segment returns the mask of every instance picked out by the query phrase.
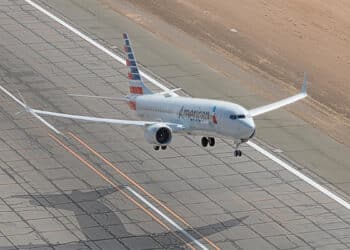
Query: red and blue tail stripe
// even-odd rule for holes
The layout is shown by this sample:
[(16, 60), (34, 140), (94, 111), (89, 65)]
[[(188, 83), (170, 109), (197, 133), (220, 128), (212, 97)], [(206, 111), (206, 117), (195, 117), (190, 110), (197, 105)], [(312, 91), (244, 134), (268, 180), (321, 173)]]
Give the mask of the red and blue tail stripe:
[(145, 86), (143, 82), (138, 68), (136, 59), (127, 33), (123, 33), (124, 45), (124, 50), (127, 56), (126, 63), (129, 69), (128, 76), (130, 88), (130, 91), (131, 95), (136, 95), (151, 94), (152, 92)]

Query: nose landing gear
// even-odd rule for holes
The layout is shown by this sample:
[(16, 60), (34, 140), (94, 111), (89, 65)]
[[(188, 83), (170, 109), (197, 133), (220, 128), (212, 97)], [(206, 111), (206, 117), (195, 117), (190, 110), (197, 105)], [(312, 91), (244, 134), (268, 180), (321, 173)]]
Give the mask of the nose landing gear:
[(247, 142), (242, 140), (239, 142), (234, 144), (235, 151), (234, 152), (234, 156), (237, 157), (241, 157), (242, 155), (242, 151), (237, 148), (241, 145), (240, 144), (244, 143), (242, 142)]

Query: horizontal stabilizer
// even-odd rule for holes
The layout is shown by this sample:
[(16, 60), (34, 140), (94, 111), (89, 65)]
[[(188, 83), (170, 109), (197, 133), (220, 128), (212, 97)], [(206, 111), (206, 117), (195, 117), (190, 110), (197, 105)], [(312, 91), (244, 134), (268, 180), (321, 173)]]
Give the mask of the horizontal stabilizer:
[(111, 100), (120, 101), (129, 101), (129, 99), (125, 97), (116, 97), (100, 96), (90, 95), (74, 94), (68, 94), (69, 96), (80, 97), (92, 98), (101, 99)]
[(158, 94), (166, 96), (178, 96), (178, 95), (174, 93), (183, 89), (179, 88), (174, 88), (176, 89), (172, 89), (158, 93)]

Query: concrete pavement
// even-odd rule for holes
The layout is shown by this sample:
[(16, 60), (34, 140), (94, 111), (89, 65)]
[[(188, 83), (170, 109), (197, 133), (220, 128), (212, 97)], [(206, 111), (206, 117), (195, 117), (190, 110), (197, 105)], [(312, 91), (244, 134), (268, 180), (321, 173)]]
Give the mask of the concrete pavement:
[[(243, 146), (244, 157), (234, 158), (230, 144), (220, 140), (215, 148), (204, 149), (199, 146), (199, 139), (179, 136), (169, 150), (156, 152), (144, 141), (142, 129), (50, 119), (51, 123), (65, 133), (66, 137), (55, 136), (66, 148), (50, 137), (46, 128), (28, 114), (14, 115), (20, 108), (1, 93), (0, 161), (1, 165), (0, 249), (12, 249), (36, 247), (42, 249), (133, 249), (200, 248), (124, 188), (130, 186), (139, 192), (158, 208), (208, 248), (237, 249), (348, 249), (350, 245), (349, 211), (261, 154), (247, 146)], [(14, 92), (18, 89), (32, 107), (64, 112), (121, 118), (136, 118), (125, 105), (118, 102), (73, 98), (68, 93), (124, 96), (128, 90), (125, 67), (22, 1), (2, 1), (0, 16), (0, 65), (1, 85)], [(50, 10), (106, 46), (122, 46), (120, 34), (127, 29), (133, 41), (137, 57), (146, 68), (195, 96), (233, 95), (244, 104), (258, 102), (244, 86), (220, 75), (182, 51), (166, 43), (129, 20), (100, 4), (89, 0), (83, 1), (44, 1), (54, 9)], [(348, 157), (346, 149), (285, 111), (280, 111), (259, 122), (258, 143), (272, 149), (283, 158), (322, 184), (339, 193), (346, 188), (348, 178), (346, 166)], [(117, 171), (91, 151), (76, 140), (72, 135), (79, 137), (121, 172)], [(114, 188), (76, 156), (87, 161), (119, 188)], [(324, 172), (331, 167), (338, 169), (344, 168), (343, 172), (333, 171)], [(323, 153), (325, 149), (334, 156)], [(162, 223), (171, 229), (163, 228)]]

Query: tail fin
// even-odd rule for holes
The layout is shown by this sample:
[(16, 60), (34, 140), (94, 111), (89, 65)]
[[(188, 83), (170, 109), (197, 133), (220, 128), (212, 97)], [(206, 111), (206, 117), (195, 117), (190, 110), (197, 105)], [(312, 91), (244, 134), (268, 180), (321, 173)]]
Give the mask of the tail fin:
[(127, 65), (129, 69), (128, 76), (129, 80), (130, 92), (131, 95), (135, 95), (152, 94), (152, 91), (144, 85), (140, 74), (138, 68), (136, 59), (134, 55), (132, 47), (127, 33), (123, 33), (124, 45), (124, 51), (125, 51), (127, 55), (126, 64)]

